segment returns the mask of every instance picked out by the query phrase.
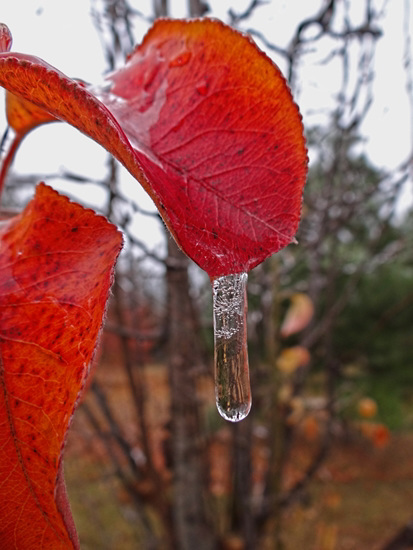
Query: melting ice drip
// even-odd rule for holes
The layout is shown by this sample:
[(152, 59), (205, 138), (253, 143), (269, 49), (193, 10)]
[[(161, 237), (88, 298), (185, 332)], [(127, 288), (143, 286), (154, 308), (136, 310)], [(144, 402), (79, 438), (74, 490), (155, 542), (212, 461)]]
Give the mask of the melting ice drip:
[(246, 293), (247, 279), (246, 273), (231, 275), (219, 277), (213, 280), (214, 341), (215, 349), (214, 355), (215, 361), (215, 391), (217, 408), (222, 417), (229, 421), (236, 422), (241, 420), (247, 416), (251, 407), (251, 395), (249, 373), (247, 342), (247, 326), (246, 322), (247, 308), (247, 297)]

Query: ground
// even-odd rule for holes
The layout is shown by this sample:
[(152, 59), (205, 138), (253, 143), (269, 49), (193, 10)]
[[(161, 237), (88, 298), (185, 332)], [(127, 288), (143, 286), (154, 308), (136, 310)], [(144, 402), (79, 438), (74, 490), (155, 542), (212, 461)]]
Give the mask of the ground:
[[(413, 432), (400, 432), (375, 442), (363, 436), (337, 437), (327, 460), (307, 488), (304, 496), (299, 503), (292, 506), (285, 513), (283, 535), (286, 550), (306, 549), (311, 550), (380, 550), (401, 526), (413, 518)], [(145, 550), (140, 541), (139, 517), (128, 495), (121, 486), (103, 445), (97, 439), (81, 407), (75, 416), (68, 440), (65, 455), (65, 476), (73, 512), (83, 550)], [(150, 420), (155, 443), (160, 449), (165, 436), (164, 427), (168, 420), (167, 379), (165, 369), (160, 365), (149, 368)], [(136, 431), (135, 412), (128, 400), (126, 379), (121, 369), (98, 368), (96, 377), (111, 398), (116, 412), (131, 435)], [(304, 439), (293, 454), (288, 474), (292, 480), (308, 462), (315, 443)], [(211, 477), (217, 492), (224, 491), (226, 461), (218, 446), (225, 446), (226, 434), (224, 425), (217, 440), (215, 476)], [(86, 396), (85, 402), (93, 408), (93, 400)], [(159, 464), (162, 468), (162, 458), (159, 452)], [(141, 451), (136, 448), (137, 459)]]

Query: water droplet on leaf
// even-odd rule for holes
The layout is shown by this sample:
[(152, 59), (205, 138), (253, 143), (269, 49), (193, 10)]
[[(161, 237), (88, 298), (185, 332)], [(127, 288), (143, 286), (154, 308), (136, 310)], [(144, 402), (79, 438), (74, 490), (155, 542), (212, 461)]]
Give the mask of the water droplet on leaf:
[(180, 54), (173, 59), (169, 62), (169, 67), (171, 68), (176, 67), (180, 67), (186, 65), (189, 61), (191, 57), (191, 52), (187, 51)]
[(196, 85), (196, 89), (199, 94), (203, 96), (206, 96), (208, 92), (209, 87), (207, 82), (200, 82), (200, 83)]
[(249, 413), (251, 406), (251, 396), (248, 361), (246, 316), (247, 312), (247, 298), (246, 293), (247, 273), (236, 274), (224, 276), (213, 279), (214, 340), (215, 351), (214, 355), (215, 363), (215, 391), (217, 408), (222, 417), (231, 422), (236, 422), (245, 418)]

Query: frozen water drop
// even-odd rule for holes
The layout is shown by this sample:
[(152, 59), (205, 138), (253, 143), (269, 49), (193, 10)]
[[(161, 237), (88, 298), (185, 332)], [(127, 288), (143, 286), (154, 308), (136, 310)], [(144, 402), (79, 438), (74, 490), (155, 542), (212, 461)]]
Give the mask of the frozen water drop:
[(191, 52), (187, 51), (184, 51), (178, 55), (169, 62), (169, 66), (170, 68), (181, 67), (187, 64), (192, 56)]
[(234, 422), (240, 421), (248, 415), (251, 407), (251, 396), (248, 361), (246, 316), (247, 312), (247, 298), (246, 294), (247, 274), (242, 273), (214, 278), (213, 283), (214, 336), (215, 384), (216, 403), (218, 410), (222, 417), (229, 421)]

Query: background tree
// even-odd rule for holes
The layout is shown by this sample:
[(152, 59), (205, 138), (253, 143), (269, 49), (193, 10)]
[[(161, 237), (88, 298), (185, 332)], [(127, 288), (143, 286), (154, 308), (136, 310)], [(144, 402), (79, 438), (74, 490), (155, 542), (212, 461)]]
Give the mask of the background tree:
[[(249, 323), (254, 407), (249, 417), (238, 425), (223, 425), (210, 400), (212, 367), (210, 282), (190, 264), (166, 233), (164, 248), (150, 250), (142, 237), (136, 235), (132, 225), (137, 212), (158, 223), (161, 219), (126, 194), (117, 163), (109, 158), (105, 177), (92, 183), (106, 191), (104, 211), (125, 233), (128, 248), (120, 261), (103, 344), (102, 362), (112, 371), (121, 362), (127, 382), (129, 415), (124, 415), (97, 373), (77, 416), (88, 421), (87, 434), (98, 438), (115, 474), (125, 489), (138, 527), (135, 534), (141, 548), (287, 548), (288, 542), (283, 526), (286, 510), (296, 502), (305, 502), (309, 484), (325, 459), (338, 431), (353, 430), (354, 403), (365, 394), (376, 398), (383, 423), (394, 428), (402, 423), (402, 404), (411, 387), (409, 337), (412, 291), (411, 205), (400, 215), (400, 195), (409, 177), (412, 155), (390, 173), (375, 167), (365, 155), (362, 138), (364, 125), (375, 99), (375, 56), (386, 12), (393, 2), (321, 0), (297, 15), (289, 36), (279, 45), (277, 34), (256, 26), (262, 11), (270, 7), (276, 14), (279, 2), (250, 1), (241, 8), (234, 3), (224, 15), (229, 23), (251, 34), (282, 66), (298, 102), (308, 104), (309, 71), (313, 71), (329, 85), (326, 104), (315, 113), (308, 108), (304, 114), (312, 164), (304, 201), (304, 216), (298, 237), (299, 247), (290, 246), (254, 270), (249, 285), (250, 318)], [(176, 3), (156, 0), (144, 11), (138, 3), (124, 0), (93, 1), (91, 13), (109, 71), (117, 68), (141, 37), (134, 32), (139, 23), (148, 25), (154, 18), (172, 14)], [(149, 380), (154, 359), (168, 365), (168, 402), (159, 407), (158, 418), (154, 420)], [(287, 472), (305, 426), (311, 426), (317, 436), (310, 461), (292, 481)], [(37, 175), (23, 180), (15, 172), (7, 183), (10, 203), (21, 203), (22, 188), (44, 178)], [(187, 16), (213, 15), (221, 9), (218, 2), (188, 1)], [(309, 309), (296, 313), (302, 330), (289, 332), (282, 323), (302, 295)], [(88, 177), (66, 171), (61, 175), (69, 181), (90, 182)], [(406, 46), (405, 58), (407, 83), (411, 83), (411, 54)], [(216, 469), (226, 472), (225, 483), (217, 488)], [(295, 350), (299, 349), (306, 356), (298, 361)], [(257, 457), (262, 450), (265, 457), (260, 463)]]

